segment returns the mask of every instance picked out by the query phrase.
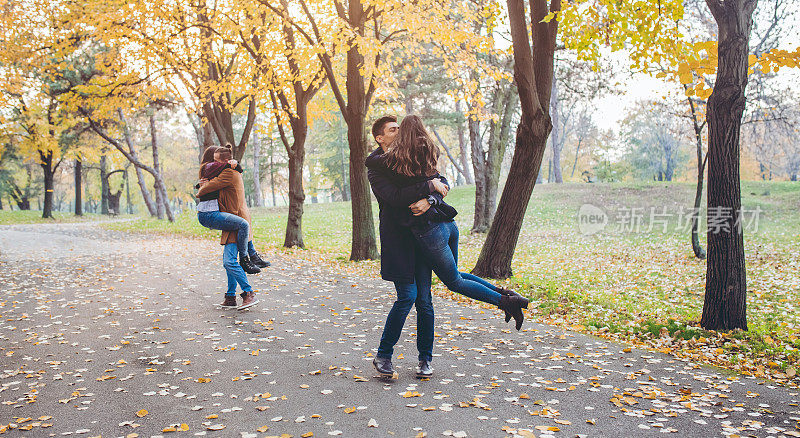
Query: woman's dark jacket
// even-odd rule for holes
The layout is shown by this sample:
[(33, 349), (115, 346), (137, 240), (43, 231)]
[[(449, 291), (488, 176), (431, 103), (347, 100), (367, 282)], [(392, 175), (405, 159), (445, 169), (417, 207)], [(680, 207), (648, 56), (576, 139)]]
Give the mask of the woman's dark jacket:
[[(386, 165), (382, 149), (378, 148), (364, 161), (368, 168), (368, 177), (373, 192), (378, 201), (379, 207), (381, 254), (381, 276), (384, 280), (402, 283), (413, 283), (415, 263), (415, 237), (410, 229), (421, 230), (438, 222), (450, 221), (456, 214), (455, 209), (443, 202), (441, 195), (435, 191), (431, 182), (432, 178), (440, 178), (444, 184), (449, 185), (446, 179), (438, 175), (430, 177), (409, 177), (397, 174)], [(430, 209), (420, 216), (413, 216), (409, 206), (421, 199), (429, 199), (433, 201)]]

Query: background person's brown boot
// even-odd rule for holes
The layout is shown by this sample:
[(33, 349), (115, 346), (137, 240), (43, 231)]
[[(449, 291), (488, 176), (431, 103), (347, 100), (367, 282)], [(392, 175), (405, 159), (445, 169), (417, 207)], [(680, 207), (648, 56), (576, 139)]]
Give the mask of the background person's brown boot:
[(251, 292), (246, 292), (242, 294), (243, 300), (242, 304), (236, 309), (243, 310), (253, 306), (260, 302), (256, 297), (254, 291), (249, 291)]
[(222, 304), (220, 306), (225, 309), (230, 309), (237, 308), (237, 302), (236, 297), (235, 295), (231, 296), (226, 295), (224, 300)]

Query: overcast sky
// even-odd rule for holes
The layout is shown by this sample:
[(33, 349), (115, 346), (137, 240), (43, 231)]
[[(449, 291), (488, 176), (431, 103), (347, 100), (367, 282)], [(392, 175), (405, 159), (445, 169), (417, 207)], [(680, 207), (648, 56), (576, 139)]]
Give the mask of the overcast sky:
[[(622, 95), (609, 95), (597, 100), (595, 104), (597, 110), (594, 114), (594, 120), (601, 129), (610, 129), (617, 131), (621, 120), (625, 118), (636, 102), (640, 100), (648, 100), (661, 98), (670, 92), (677, 93), (679, 89), (677, 84), (658, 79), (645, 74), (636, 74), (632, 78), (623, 80), (622, 74), (619, 79), (624, 84), (622, 88), (626, 93)], [(794, 51), (800, 48), (800, 14), (796, 14), (786, 28), (793, 31), (781, 36), (782, 42), (781, 49)], [(779, 71), (776, 79), (787, 86), (800, 84), (800, 68), (784, 68)], [(624, 53), (619, 52), (608, 55), (621, 67), (629, 64)], [(800, 0), (796, 0), (798, 9), (800, 7)], [(796, 93), (794, 98), (799, 97)]]

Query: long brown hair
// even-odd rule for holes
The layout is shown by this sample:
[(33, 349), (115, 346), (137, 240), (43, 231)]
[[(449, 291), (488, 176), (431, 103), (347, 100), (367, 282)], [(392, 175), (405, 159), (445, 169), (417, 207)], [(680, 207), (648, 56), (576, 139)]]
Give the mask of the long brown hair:
[(202, 171), (206, 164), (210, 163), (215, 161), (214, 156), (218, 149), (221, 149), (217, 146), (210, 146), (206, 148), (202, 156), (201, 161), (199, 174), (199, 178), (202, 178)]
[(395, 140), (392, 147), (386, 154), (389, 167), (400, 174), (408, 176), (431, 176), (437, 174), (437, 165), (440, 151), (426, 130), (419, 116), (413, 115), (408, 115), (401, 122), (398, 136)]

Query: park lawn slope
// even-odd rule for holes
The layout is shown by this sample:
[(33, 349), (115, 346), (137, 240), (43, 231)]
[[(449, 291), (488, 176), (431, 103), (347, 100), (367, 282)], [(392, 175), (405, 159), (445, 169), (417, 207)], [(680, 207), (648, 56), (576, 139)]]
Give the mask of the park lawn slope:
[(108, 220), (107, 216), (98, 214), (86, 213), (82, 216), (76, 216), (72, 213), (58, 212), (53, 212), (53, 218), (43, 219), (41, 210), (0, 210), (0, 225), (30, 224), (37, 223), (71, 223), (92, 221), (101, 220)]
[[(501, 283), (509, 285), (533, 299), (530, 315), (538, 321), (585, 331), (753, 375), (796, 385), (800, 342), (800, 216), (800, 184), (787, 182), (742, 182), (748, 288), (748, 332), (718, 333), (698, 329), (703, 304), (706, 263), (693, 257), (687, 220), (694, 194), (693, 184), (681, 183), (541, 184), (534, 190), (513, 263), (514, 277)], [(259, 208), (252, 211), (257, 245), (373, 277), (380, 275), (378, 261), (348, 262), (351, 235), (349, 203), (306, 204), (303, 225), (306, 250), (281, 248), (287, 208)], [(474, 187), (456, 187), (446, 199), (460, 211), (457, 220), (461, 234), (459, 267), (466, 272), (474, 266), (485, 236), (469, 234), (474, 208)], [(199, 226), (193, 213), (184, 213), (173, 223), (148, 219), (103, 225), (112, 228), (130, 231), (171, 233), (215, 239), (219, 233)], [(601, 231), (591, 235), (582, 233), (577, 221), (578, 210), (587, 203), (599, 208), (608, 215), (608, 225)], [(447, 293), (437, 282), (438, 293)]]

